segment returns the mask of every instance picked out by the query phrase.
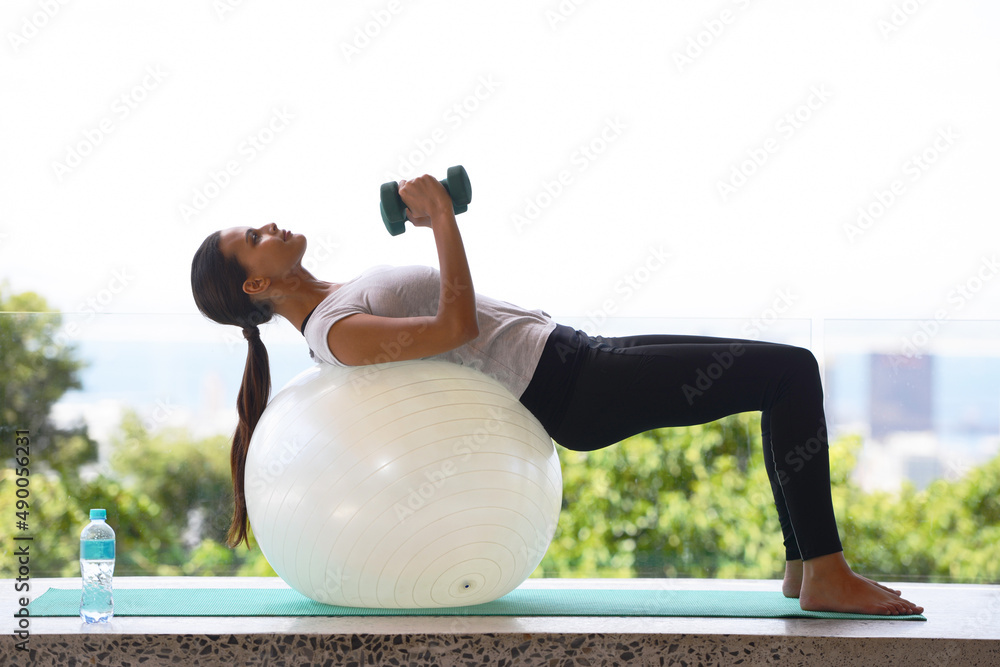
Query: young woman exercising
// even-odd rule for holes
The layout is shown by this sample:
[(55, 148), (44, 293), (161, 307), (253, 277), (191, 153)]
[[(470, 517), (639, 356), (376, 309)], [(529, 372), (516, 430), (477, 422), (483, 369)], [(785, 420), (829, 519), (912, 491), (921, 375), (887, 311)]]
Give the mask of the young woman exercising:
[(539, 420), (558, 445), (577, 450), (595, 450), (653, 428), (700, 424), (745, 411), (760, 411), (764, 454), (787, 556), (782, 591), (806, 610), (899, 615), (921, 613), (924, 609), (900, 597), (900, 593), (854, 573), (843, 556), (831, 499), (827, 434), (820, 377), (815, 357), (804, 348), (747, 340), (668, 335), (598, 338), (555, 323), (543, 312), (526, 310), (475, 293), (464, 247), (447, 192), (437, 180), (427, 175), (400, 183), (399, 191), (413, 224), (433, 229), (441, 270), (419, 267), (377, 268), (343, 284), (320, 281), (301, 266), (307, 239), (270, 224), (260, 228), (234, 227), (208, 236), (196, 253), (192, 265), (192, 290), (200, 312), (218, 323), (240, 326), (250, 346), (238, 402), (239, 422), (230, 451), (236, 507), (229, 534), (230, 547), (249, 539), (242, 475), (250, 438), (271, 393), (268, 357), (257, 326), (280, 314), (303, 333), (314, 357), (330, 364), (353, 365), (434, 357), (476, 367), (506, 385)]

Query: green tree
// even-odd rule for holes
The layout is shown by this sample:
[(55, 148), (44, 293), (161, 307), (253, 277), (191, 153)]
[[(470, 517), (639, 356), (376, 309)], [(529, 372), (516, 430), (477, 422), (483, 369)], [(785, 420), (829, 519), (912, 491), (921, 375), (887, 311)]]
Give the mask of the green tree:
[(15, 429), (28, 429), (31, 433), (31, 459), (35, 468), (43, 462), (58, 472), (76, 471), (83, 463), (96, 459), (96, 443), (88, 437), (84, 427), (73, 429), (56, 429), (49, 418), (51, 407), (68, 390), (81, 388), (79, 372), (85, 365), (75, 357), (75, 348), (66, 342), (66, 336), (59, 336), (63, 317), (50, 310), (44, 298), (32, 292), (8, 294), (8, 284), (0, 282), (0, 402), (0, 442), (11, 443)]
[(939, 479), (920, 492), (906, 483), (898, 494), (879, 493), (850, 495), (843, 499), (838, 512), (847, 519), (842, 522), (842, 530), (855, 558), (866, 565), (869, 572), (890, 574), (895, 578), (931, 581), (1000, 582), (1000, 455), (983, 465), (973, 468), (957, 480)]
[[(48, 472), (31, 476), (32, 576), (79, 576), (79, 535), (90, 508), (101, 507), (108, 510), (108, 522), (116, 531), (116, 572), (117, 576), (156, 575), (235, 575), (274, 576), (259, 549), (229, 549), (222, 544), (229, 521), (230, 497), (226, 439), (220, 436), (196, 440), (183, 430), (167, 430), (151, 435), (132, 412), (126, 412), (113, 442), (112, 465), (92, 478)], [(0, 477), (0, 515), (13, 517), (15, 496), (6, 490), (14, 486), (15, 470), (7, 468)], [(193, 527), (191, 520), (196, 511), (202, 518), (195, 544), (188, 543), (188, 530)], [(0, 542), (11, 545), (6, 525), (0, 523)]]
[[(52, 407), (67, 390), (82, 388), (78, 374), (85, 364), (61, 332), (62, 320), (37, 293), (8, 294), (5, 283), (0, 288), (0, 431), (5, 445), (12, 443), (15, 429), (28, 429), (31, 437), (28, 530), (23, 533), (32, 535), (32, 576), (79, 576), (79, 535), (90, 508), (104, 507), (117, 534), (116, 572), (120, 575), (234, 574), (240, 572), (264, 576), (274, 574), (259, 551), (231, 550), (222, 546), (229, 520), (228, 444), (223, 437), (194, 440), (187, 432), (165, 430), (151, 436), (134, 411), (127, 411), (113, 440), (112, 466), (95, 470), (97, 446), (84, 427), (57, 430), (49, 418)], [(14, 518), (16, 471), (12, 465), (13, 447), (5, 447), (7, 464), (0, 475), (0, 515)], [(185, 532), (197, 512), (202, 517), (199, 544), (185, 544)], [(0, 524), (0, 548), (10, 553), (14, 527), (10, 521)], [(9, 576), (13, 559), (3, 558), (3, 576)]]
[[(784, 550), (761, 451), (758, 415), (746, 413), (701, 426), (651, 431), (589, 454), (560, 449), (564, 483), (564, 504), (556, 534), (535, 576), (554, 576), (776, 578), (784, 571)], [(906, 484), (898, 493), (865, 493), (850, 479), (862, 444), (860, 437), (846, 437), (831, 444), (831, 489), (841, 537), (849, 560), (858, 571), (874, 576), (927, 581), (979, 582), (1000, 580), (1000, 456), (970, 471), (959, 480), (938, 480), (921, 492)]]
[[(67, 390), (80, 388), (79, 372), (84, 364), (75, 357), (75, 349), (59, 336), (62, 319), (58, 313), (51, 312), (45, 300), (33, 292), (10, 295), (7, 282), (0, 285), (0, 440), (3, 444), (5, 468), (0, 479), (0, 506), (4, 516), (13, 518), (16, 510), (14, 456), (14, 430), (27, 430), (30, 438), (29, 456), (27, 532), (33, 536), (32, 571), (35, 576), (60, 573), (70, 554), (60, 540), (77, 507), (74, 493), (61, 482), (64, 477), (75, 477), (80, 466), (96, 458), (96, 443), (89, 438), (85, 427), (58, 430), (49, 419), (51, 407)], [(9, 520), (0, 524), (0, 542), (7, 553), (12, 549), (11, 532), (17, 528)], [(11, 570), (13, 558), (4, 558), (0, 568), (6, 577)]]
[[(67, 390), (81, 387), (78, 374), (85, 364), (59, 335), (62, 319), (35, 293), (8, 295), (6, 285), (0, 287), (0, 435), (11, 444), (14, 429), (27, 428), (31, 431), (30, 519), (33, 576), (78, 576), (78, 536), (91, 507), (105, 507), (118, 538), (118, 575), (274, 575), (259, 549), (229, 549), (223, 545), (232, 509), (227, 437), (197, 438), (184, 429), (148, 430), (134, 411), (126, 411), (113, 438), (110, 466), (96, 468), (96, 445), (83, 427), (59, 430), (48, 419), (52, 406)], [(563, 509), (556, 534), (535, 576), (780, 577), (783, 569), (783, 547), (761, 451), (758, 414), (743, 414), (696, 427), (654, 430), (590, 454), (559, 449), (564, 481)], [(850, 479), (862, 441), (859, 437), (838, 439), (831, 447), (832, 494), (848, 558), (857, 569), (869, 575), (944, 581), (1000, 581), (1000, 456), (956, 480), (938, 480), (920, 492), (907, 484), (897, 493), (864, 493)], [(16, 472), (9, 464), (13, 449), (8, 447), (8, 464), (0, 475), (0, 516), (14, 517)], [(9, 554), (13, 527), (10, 521), (0, 524), (0, 546)], [(8, 576), (12, 559), (3, 558), (3, 576)]]
[[(162, 573), (194, 575), (232, 575), (242, 572), (252, 572), (259, 576), (274, 575), (259, 549), (230, 549), (224, 546), (231, 516), (232, 493), (229, 460), (229, 438), (221, 435), (196, 440), (186, 429), (163, 429), (154, 434), (149, 433), (135, 412), (129, 410), (123, 417), (117, 434), (112, 437), (111, 476), (130, 494), (147, 498), (158, 509), (154, 524), (135, 527), (131, 548)], [(194, 544), (185, 544), (192, 539), (197, 540)]]
[(231, 490), (228, 455), (228, 438), (219, 436), (196, 440), (184, 429), (162, 429), (154, 435), (149, 433), (134, 409), (123, 414), (118, 433), (111, 437), (111, 475), (133, 492), (142, 491), (160, 507), (164, 522), (183, 531), (195, 512), (204, 517), (199, 521), (204, 536), (224, 543), (230, 512), (226, 506), (231, 497)]
[(546, 576), (607, 576), (772, 577), (783, 568), (783, 548), (760, 448), (759, 417), (746, 414), (695, 427), (654, 430), (605, 449), (584, 453), (559, 448), (564, 480), (563, 510), (553, 543), (540, 567)]

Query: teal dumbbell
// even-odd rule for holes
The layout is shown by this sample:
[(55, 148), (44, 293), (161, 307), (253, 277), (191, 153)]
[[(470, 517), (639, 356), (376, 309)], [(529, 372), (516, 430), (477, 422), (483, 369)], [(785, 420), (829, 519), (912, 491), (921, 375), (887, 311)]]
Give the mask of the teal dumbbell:
[[(397, 181), (384, 183), (380, 188), (380, 211), (384, 224), (391, 235), (399, 235), (405, 231), (406, 207), (399, 195)], [(445, 179), (440, 181), (452, 200), (453, 210), (456, 215), (466, 211), (472, 197), (470, 180), (464, 166), (458, 165), (449, 168)]]

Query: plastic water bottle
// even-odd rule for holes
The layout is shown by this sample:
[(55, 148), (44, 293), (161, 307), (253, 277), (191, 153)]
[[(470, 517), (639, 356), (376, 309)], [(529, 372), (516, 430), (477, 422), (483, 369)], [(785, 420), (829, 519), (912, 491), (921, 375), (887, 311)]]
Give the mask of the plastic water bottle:
[(112, 582), (115, 560), (115, 532), (105, 521), (107, 512), (103, 509), (90, 509), (90, 523), (82, 530), (80, 558), (82, 581), (82, 594), (80, 608), (81, 618), (87, 623), (109, 622), (113, 615), (113, 595)]

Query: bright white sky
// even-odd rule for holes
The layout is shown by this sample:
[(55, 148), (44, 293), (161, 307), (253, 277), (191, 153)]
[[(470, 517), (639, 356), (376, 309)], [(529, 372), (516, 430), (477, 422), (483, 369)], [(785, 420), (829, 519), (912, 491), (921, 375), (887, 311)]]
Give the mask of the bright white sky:
[[(784, 315), (795, 318), (928, 318), (944, 308), (952, 318), (997, 318), (999, 227), (996, 196), (1000, 142), (1000, 11), (989, 0), (793, 2), (584, 2), (566, 17), (556, 13), (573, 2), (261, 2), (214, 1), (46, 3), (4, 1), (0, 53), (0, 275), (15, 291), (36, 290), (62, 311), (87, 310), (87, 300), (114, 313), (195, 313), (188, 277), (193, 250), (211, 230), (272, 222), (309, 237), (308, 261), (319, 277), (339, 282), (374, 264), (437, 263), (428, 229), (389, 237), (378, 214), (378, 186), (412, 168), (443, 178), (448, 165), (465, 164), (475, 196), (460, 220), (478, 291), (569, 319), (599, 312), (649, 318), (754, 318), (783, 294), (794, 296)], [(889, 203), (881, 216), (847, 234), (861, 207), (877, 210), (880, 198)], [(211, 196), (207, 206), (185, 217), (183, 206), (195, 207), (195, 191)], [(563, 173), (565, 184), (554, 198), (544, 188)], [(744, 163), (745, 183), (732, 179)], [(969, 283), (967, 298), (954, 290)]]

